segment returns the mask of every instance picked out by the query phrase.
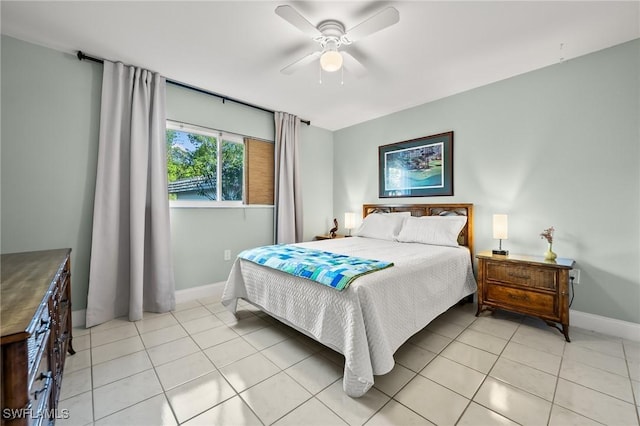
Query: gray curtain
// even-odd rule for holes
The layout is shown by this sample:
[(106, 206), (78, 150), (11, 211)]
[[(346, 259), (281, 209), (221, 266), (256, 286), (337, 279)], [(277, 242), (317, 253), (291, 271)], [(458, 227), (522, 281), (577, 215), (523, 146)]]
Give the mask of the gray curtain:
[(169, 207), (167, 194), (165, 78), (146, 70), (105, 61), (104, 66), (100, 123), (98, 163), (95, 195), (88, 300), (86, 314), (86, 326), (89, 327), (125, 315), (132, 321), (141, 319), (143, 311), (166, 312), (175, 308), (175, 290), (170, 248)]
[(285, 244), (299, 242), (303, 240), (302, 207), (302, 201), (299, 168), (298, 152), (299, 148), (299, 136), (300, 118), (284, 112), (276, 112), (274, 117), (276, 134), (275, 141), (275, 185), (276, 243)]

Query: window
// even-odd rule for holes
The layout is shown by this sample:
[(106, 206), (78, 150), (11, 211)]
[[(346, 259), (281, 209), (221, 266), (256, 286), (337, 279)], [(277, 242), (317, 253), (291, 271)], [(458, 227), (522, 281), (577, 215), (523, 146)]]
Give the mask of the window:
[(241, 204), (244, 194), (244, 142), (242, 136), (227, 133), (205, 128), (168, 121), (166, 135), (167, 153), (168, 191), (170, 200), (212, 201), (221, 204), (237, 205)]

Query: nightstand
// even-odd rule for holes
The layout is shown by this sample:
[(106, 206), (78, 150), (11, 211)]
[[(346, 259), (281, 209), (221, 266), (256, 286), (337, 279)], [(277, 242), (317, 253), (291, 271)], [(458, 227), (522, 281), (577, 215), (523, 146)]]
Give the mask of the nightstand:
[[(476, 316), (486, 309), (502, 309), (538, 317), (543, 320), (549, 325), (558, 328), (564, 335), (566, 341), (570, 343), (569, 332), (569, 272), (573, 267), (575, 262), (571, 259), (558, 258), (554, 261), (547, 261), (541, 256), (509, 255), (505, 256), (493, 255), (491, 251), (486, 251), (478, 254), (478, 308)], [(557, 325), (562, 324), (562, 329)]]
[(315, 240), (322, 240), (331, 239), (344, 238), (349, 236), (347, 235), (342, 235), (338, 234), (334, 237), (333, 238), (329, 235), (328, 234), (326, 235), (319, 235), (315, 236)]

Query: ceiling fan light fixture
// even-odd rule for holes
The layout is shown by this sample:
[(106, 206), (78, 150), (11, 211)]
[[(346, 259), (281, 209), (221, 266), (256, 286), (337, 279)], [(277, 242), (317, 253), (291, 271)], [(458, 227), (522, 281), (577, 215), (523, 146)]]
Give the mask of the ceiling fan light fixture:
[[(312, 24), (294, 8), (288, 5), (279, 5), (275, 10), (276, 14), (295, 27), (320, 45), (321, 49), (305, 56), (282, 69), (282, 74), (290, 74), (320, 57), (320, 76), (322, 71), (333, 72), (343, 69), (343, 61), (344, 57), (338, 49), (384, 29), (399, 22), (399, 11), (391, 6), (387, 7), (361, 23), (346, 31), (344, 25), (340, 21), (333, 19), (324, 20), (316, 26)], [(344, 50), (347, 62), (347, 71), (351, 71), (362, 76), (365, 67), (346, 50)]]
[(320, 58), (320, 61), (322, 69), (327, 72), (333, 72), (337, 71), (342, 67), (343, 61), (342, 55), (336, 50), (328, 50), (323, 53)]

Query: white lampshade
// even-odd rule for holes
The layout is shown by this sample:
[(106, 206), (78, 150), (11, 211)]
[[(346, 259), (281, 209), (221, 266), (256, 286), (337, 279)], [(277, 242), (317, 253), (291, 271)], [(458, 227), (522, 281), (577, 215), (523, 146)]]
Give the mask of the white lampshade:
[(346, 212), (344, 218), (345, 229), (352, 229), (356, 227), (356, 213), (352, 212)]
[(320, 63), (323, 70), (329, 72), (334, 72), (339, 70), (342, 66), (343, 60), (342, 55), (338, 51), (334, 50), (328, 50), (323, 53), (320, 58)]
[(508, 239), (508, 216), (505, 214), (493, 214), (493, 238), (502, 240), (503, 239)]

